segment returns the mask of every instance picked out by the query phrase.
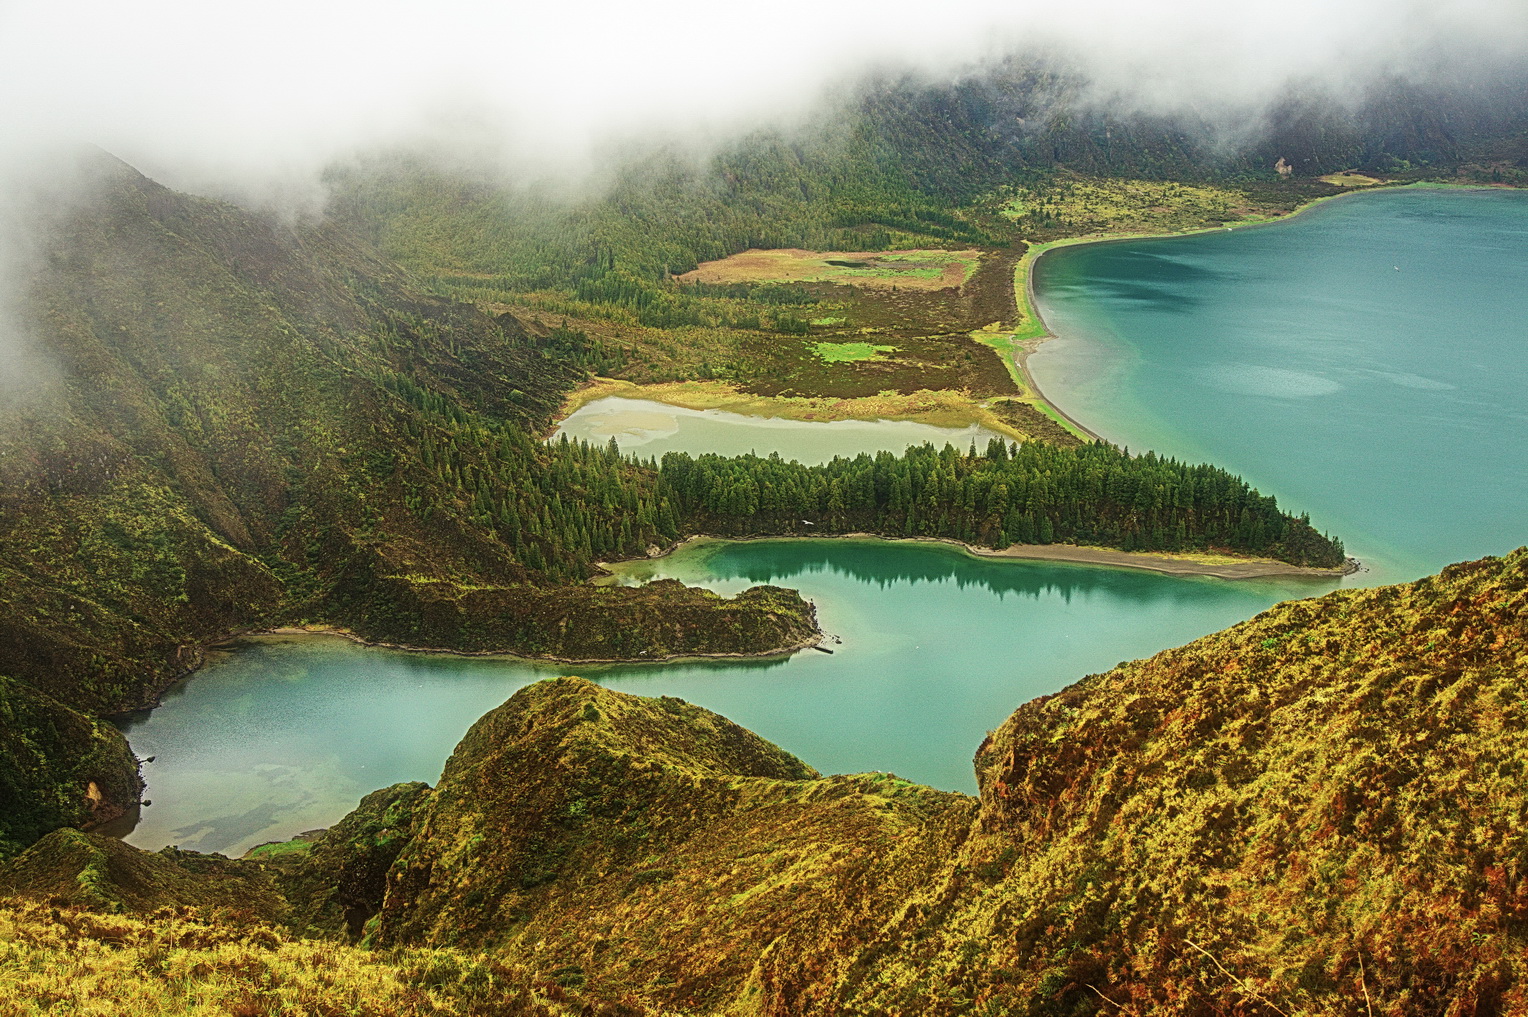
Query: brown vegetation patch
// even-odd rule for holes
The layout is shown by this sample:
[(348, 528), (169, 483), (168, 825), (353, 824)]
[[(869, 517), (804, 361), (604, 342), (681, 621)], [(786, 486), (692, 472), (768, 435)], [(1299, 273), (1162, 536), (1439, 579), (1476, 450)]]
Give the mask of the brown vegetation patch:
[[(965, 285), (935, 289), (869, 288), (821, 282), (807, 283), (809, 289), (836, 308), (833, 325), (814, 326), (808, 336), (703, 326), (655, 329), (633, 324), (570, 318), (565, 323), (608, 345), (630, 351), (623, 364), (611, 371), (613, 377), (645, 385), (678, 381), (723, 380), (752, 395), (842, 399), (927, 390), (962, 392), (979, 399), (1019, 392), (1000, 357), (988, 347), (971, 339), (967, 333), (993, 323), (1013, 321), (1017, 315), (1012, 282), (1016, 251), (989, 251)], [(824, 341), (896, 345), (896, 354), (882, 359), (825, 363), (815, 345)], [(539, 335), (550, 327), (528, 314), (527, 331)]]
[(903, 288), (925, 291), (960, 287), (978, 267), (984, 255), (979, 251), (908, 250), (885, 252), (816, 252), (799, 249), (749, 250), (724, 259), (701, 263), (696, 269), (677, 277), (680, 282), (701, 282), (715, 284), (775, 282), (825, 282), (867, 288)]
[(1036, 439), (1063, 446), (1072, 446), (1082, 444), (1083, 440), (1070, 432), (1061, 424), (1030, 403), (1014, 399), (993, 400), (988, 407), (994, 415), (1015, 430)]

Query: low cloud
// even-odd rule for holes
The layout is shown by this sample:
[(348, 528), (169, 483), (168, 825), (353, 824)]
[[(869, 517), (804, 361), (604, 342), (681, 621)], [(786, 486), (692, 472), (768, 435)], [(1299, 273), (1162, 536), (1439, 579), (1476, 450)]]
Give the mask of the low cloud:
[(181, 0), (47, 2), (16, 0), (0, 9), (0, 170), (0, 400), (38, 389), (51, 373), (31, 342), (20, 299), (33, 265), (34, 189), (15, 182), (44, 176), (59, 194), (58, 146), (96, 144), (171, 186), (301, 215), (323, 207), (322, 168), (363, 152), (399, 145), (573, 189), (639, 145), (658, 142), (699, 154), (760, 126), (804, 130), (832, 141), (832, 115), (871, 79), (955, 82), (1016, 53), (1041, 53), (1092, 83), (1084, 99), (1120, 112), (1176, 113), (1215, 125), (1229, 145), (1255, 136), (1271, 103), (1291, 91), (1356, 102), (1383, 80), (1451, 81), (1489, 90), (1498, 67), (1521, 67), (1528, 50), (1528, 10), (1520, 0), (1361, 0), (1345, 3), (1305, 0), (1249, 6), (1213, 1), (1072, 0), (1069, 4), (972, 0), (956, 10), (907, 0), (782, 1), (764, 6), (701, 4), (528, 3), (270, 0), (233, 6)]
[(794, 125), (872, 72), (949, 80), (1013, 50), (1066, 52), (1097, 85), (1096, 95), (1130, 109), (1247, 115), (1295, 81), (1339, 97), (1356, 95), (1379, 76), (1430, 77), (1520, 58), (1528, 51), (1528, 11), (1519, 0), (1292, 2), (1247, 6), (1208, 0), (1150, 4), (1120, 0), (1078, 0), (1066, 5), (975, 0), (956, 10), (903, 0), (765, 5), (445, 2), (426, 6), (393, 2), (301, 3), (285, 0), (231, 7), (179, 0), (125, 4), (91, 0), (67, 6), (22, 0), (0, 13), (0, 78), (8, 98), (0, 129), (13, 151), (61, 140), (97, 143), (170, 183), (205, 191), (227, 186), (289, 199), (327, 162), (360, 148), (406, 142), (436, 147), (488, 146), (509, 166), (561, 175), (581, 173), (612, 145), (636, 137), (672, 137), (711, 143), (758, 125)]

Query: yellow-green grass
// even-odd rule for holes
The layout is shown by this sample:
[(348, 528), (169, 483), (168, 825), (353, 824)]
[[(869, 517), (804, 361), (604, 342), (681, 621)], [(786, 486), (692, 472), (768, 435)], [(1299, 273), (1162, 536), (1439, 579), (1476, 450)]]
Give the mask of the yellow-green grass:
[(681, 282), (701, 282), (714, 284), (780, 282), (820, 282), (869, 287), (933, 290), (962, 286), (980, 265), (981, 255), (977, 250), (913, 250), (882, 252), (817, 252), (798, 249), (751, 250), (719, 260), (703, 263), (694, 270), (677, 277)]
[(308, 840), (297, 839), (280, 842), (275, 842), (258, 845), (247, 852), (243, 857), (250, 858), (269, 859), (276, 856), (302, 854), (308, 852), (312, 846), (312, 842)]
[(1351, 171), (1328, 174), (1317, 178), (1323, 182), (1338, 186), (1351, 187), (1366, 187), (1383, 183), (1381, 179)]
[(826, 363), (840, 363), (884, 359), (884, 354), (896, 351), (898, 347), (891, 345), (879, 345), (866, 342), (818, 342), (812, 344), (815, 354)]
[(481, 959), (432, 949), (388, 955), (328, 942), (292, 939), (275, 929), (204, 919), (166, 910), (152, 920), (65, 910), (30, 901), (0, 901), (0, 1013), (7, 1017), (38, 1014), (100, 1015), (104, 1017), (226, 1017), (231, 1014), (340, 1014), (358, 1017), (409, 1017), (463, 1012), (454, 985), (427, 975), (443, 958), (451, 969), (490, 967)]
[(1018, 329), (1000, 322), (995, 322), (968, 334), (972, 339), (994, 350), (999, 356), (1013, 381), (1023, 395), (1031, 394), (1023, 373), (1019, 367), (1019, 360), (1025, 352), (1025, 347), (1020, 343)]
[(975, 424), (1020, 440), (1029, 436), (1001, 419), (966, 391), (922, 390), (907, 394), (887, 390), (872, 396), (853, 398), (782, 396), (763, 396), (747, 393), (724, 381), (688, 381), (641, 385), (618, 379), (598, 378), (568, 397), (560, 416), (565, 417), (588, 403), (610, 396), (648, 400), (695, 410), (713, 409), (744, 415), (805, 421), (862, 420), (906, 420), (942, 427), (961, 428)]
[(1213, 222), (1239, 220), (1254, 212), (1244, 192), (1213, 186), (1127, 179), (1062, 177), (1040, 189), (1016, 188), (1002, 207), (1003, 213), (1013, 218), (1042, 221), (1053, 227), (1082, 232), (1105, 230), (1127, 232), (1155, 232), (1172, 231)]

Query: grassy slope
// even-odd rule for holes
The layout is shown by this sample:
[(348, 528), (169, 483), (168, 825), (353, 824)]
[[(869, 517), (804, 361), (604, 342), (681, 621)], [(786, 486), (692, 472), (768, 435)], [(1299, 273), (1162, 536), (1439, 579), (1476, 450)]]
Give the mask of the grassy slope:
[[(661, 1002), (693, 998), (709, 1011), (746, 999), (765, 1013), (830, 1012), (832, 999), (864, 1012), (1091, 1012), (1102, 1007), (1089, 984), (1123, 1006), (1179, 1012), (1259, 1010), (1356, 1012), (1363, 986), (1392, 1013), (1427, 1013), (1466, 1004), (1514, 1010), (1528, 991), (1514, 826), (1526, 805), (1520, 775), (1528, 748), (1518, 716), (1528, 631), (1528, 551), (1460, 566), (1410, 586), (1348, 591), (1283, 605), (1227, 631), (1094, 678), (1019, 710), (979, 750), (980, 803), (873, 776), (787, 782), (716, 758), (707, 724), (649, 735), (655, 711), (587, 685), (540, 686), (486, 720), (464, 743), (390, 884), (381, 926), (384, 937), (495, 941), (507, 958), (580, 967), (603, 994), (646, 989)], [(540, 759), (569, 768), (545, 776)]]

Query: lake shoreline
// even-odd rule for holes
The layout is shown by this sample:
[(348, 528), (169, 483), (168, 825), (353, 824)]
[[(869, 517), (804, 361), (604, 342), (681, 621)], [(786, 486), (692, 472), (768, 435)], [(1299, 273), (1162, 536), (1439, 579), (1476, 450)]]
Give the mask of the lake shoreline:
[(243, 632), (212, 645), (225, 648), (245, 639), (262, 636), (324, 636), (341, 638), (358, 645), (413, 654), (512, 660), (532, 664), (600, 665), (612, 664), (671, 663), (713, 660), (753, 660), (788, 656), (821, 643), (827, 636), (819, 629), (814, 637), (785, 646), (753, 652), (686, 653), (657, 656), (594, 658), (572, 658), (521, 654), (510, 650), (465, 650), (369, 640), (350, 630), (338, 626), (313, 625), (309, 626), (280, 626)]
[(1121, 234), (1066, 238), (1030, 245), (1016, 266), (1015, 297), (1018, 311), (1038, 326), (1022, 338), (1015, 336), (1014, 361), (1032, 396), (1092, 440), (1101, 441), (1108, 440), (1070, 416), (1040, 388), (1028, 364), (1029, 357), (1045, 343), (1061, 336), (1043, 318), (1034, 288), (1035, 270), (1042, 258), (1059, 249), (1085, 246), (1168, 240), (1219, 232), (1232, 232), (1276, 226), (1293, 221), (1311, 210), (1334, 201), (1356, 195), (1420, 189), (1447, 189), (1488, 191), (1517, 188), (1469, 184), (1433, 183), (1425, 181), (1405, 184), (1383, 183), (1355, 187), (1337, 194), (1318, 197), (1284, 214), (1238, 224), (1204, 227), (1161, 233)]
[(1285, 214), (1236, 225), (1210, 226), (1162, 233), (1108, 234), (1102, 236), (1065, 238), (1030, 245), (1018, 264), (1015, 275), (1022, 275), (1022, 283), (1015, 279), (1015, 297), (1019, 312), (1034, 322), (1037, 328), (1018, 342), (1014, 360), (1031, 395), (1091, 440), (1100, 441), (1108, 440), (1071, 416), (1041, 389), (1029, 366), (1028, 358), (1045, 343), (1060, 337), (1041, 314), (1035, 290), (1036, 268), (1043, 257), (1057, 250), (1095, 245), (1118, 244), (1142, 241), (1163, 241), (1211, 233), (1230, 232), (1272, 226), (1291, 221), (1315, 207), (1356, 194), (1400, 189), (1410, 185), (1382, 185), (1362, 187), (1314, 199)]
[(596, 563), (610, 576), (609, 566), (626, 562), (663, 559), (694, 545), (716, 541), (731, 542), (864, 539), (896, 543), (938, 544), (955, 547), (976, 558), (1058, 562), (1072, 564), (1138, 569), (1176, 576), (1199, 576), (1233, 581), (1247, 579), (1277, 578), (1340, 579), (1363, 568), (1357, 559), (1348, 558), (1343, 567), (1327, 569), (1294, 565), (1272, 559), (1253, 558), (1212, 561), (1149, 552), (1128, 552), (1115, 549), (1072, 544), (1014, 545), (1001, 549), (983, 547), (948, 538), (932, 537), (889, 537), (864, 531), (843, 534), (758, 536), (739, 537), (696, 534), (683, 538), (658, 554)]
[(726, 381), (673, 381), (645, 384), (597, 376), (568, 394), (542, 439), (551, 440), (565, 421), (591, 402), (610, 397), (640, 400), (697, 412), (716, 411), (747, 417), (808, 423), (863, 422), (904, 422), (957, 430), (977, 426), (1016, 440), (1025, 440), (1023, 435), (980, 402), (957, 390), (925, 389), (903, 394), (841, 398), (824, 396), (754, 396)]

